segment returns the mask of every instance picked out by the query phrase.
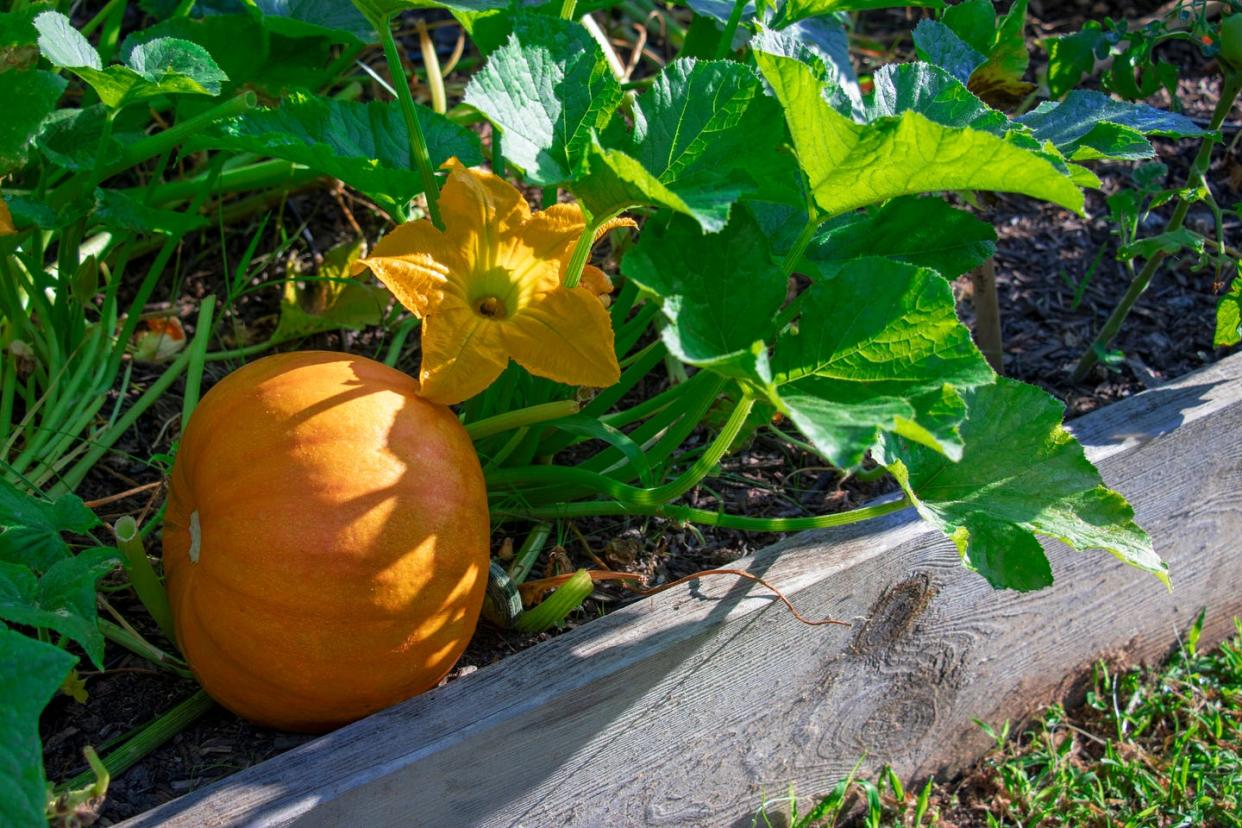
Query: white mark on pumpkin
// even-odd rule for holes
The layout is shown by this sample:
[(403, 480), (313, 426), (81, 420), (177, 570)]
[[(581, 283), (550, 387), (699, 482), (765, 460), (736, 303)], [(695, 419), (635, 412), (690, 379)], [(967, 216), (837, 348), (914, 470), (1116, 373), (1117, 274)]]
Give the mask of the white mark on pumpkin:
[(197, 563), (199, 560), (201, 545), (201, 528), (198, 510), (191, 512), (189, 523), (189, 530), (191, 541), (188, 552), (191, 562)]

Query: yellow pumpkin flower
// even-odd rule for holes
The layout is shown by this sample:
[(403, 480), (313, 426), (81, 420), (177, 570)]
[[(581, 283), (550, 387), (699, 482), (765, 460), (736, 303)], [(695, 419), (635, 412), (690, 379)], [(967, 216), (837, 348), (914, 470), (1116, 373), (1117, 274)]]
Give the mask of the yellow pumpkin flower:
[(605, 387), (620, 379), (611, 321), (605, 305), (612, 286), (604, 272), (587, 264), (578, 287), (566, 288), (563, 281), (571, 254), (586, 226), (579, 206), (561, 203), (533, 214), (521, 193), (499, 176), (469, 169), (452, 159), (449, 178), (439, 197), (444, 232), (427, 220), (402, 224), (380, 241), (372, 255), (355, 263), (354, 272), (369, 269), (407, 309), (422, 319), (421, 393), (424, 397), (445, 404), (458, 403), (482, 391), (498, 377), (511, 358), (533, 374), (574, 385)]

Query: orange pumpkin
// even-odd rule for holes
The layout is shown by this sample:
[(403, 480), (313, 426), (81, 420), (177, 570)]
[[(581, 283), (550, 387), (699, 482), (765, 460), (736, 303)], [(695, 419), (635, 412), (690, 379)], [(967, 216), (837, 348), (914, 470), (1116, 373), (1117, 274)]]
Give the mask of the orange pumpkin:
[(322, 731), (347, 723), (435, 686), (459, 658), (475, 629), (487, 581), (489, 522), (484, 478), (470, 438), (449, 409), (418, 397), (415, 380), (373, 360), (338, 353), (301, 352), (264, 357), (226, 377), (203, 397), (184, 434), (172, 476), (164, 533), (164, 565), (178, 643), (204, 689), (222, 705), (255, 722), (287, 730)]

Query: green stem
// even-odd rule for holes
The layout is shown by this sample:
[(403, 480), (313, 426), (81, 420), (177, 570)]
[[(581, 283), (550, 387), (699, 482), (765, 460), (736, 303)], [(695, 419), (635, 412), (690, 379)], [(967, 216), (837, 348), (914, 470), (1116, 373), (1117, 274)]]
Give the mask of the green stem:
[(576, 7), (576, 0), (562, 0), (562, 3), (560, 13), (560, 18), (564, 20), (571, 20), (574, 18)]
[(589, 573), (583, 569), (579, 569), (564, 583), (534, 608), (522, 612), (514, 622), (514, 628), (520, 632), (529, 633), (543, 632), (553, 626), (562, 624), (569, 614), (581, 606), (594, 590), (594, 583)]
[(101, 633), (109, 640), (157, 666), (184, 678), (192, 678), (193, 674), (187, 669), (184, 662), (152, 644), (135, 632), (106, 619), (99, 617), (98, 622)]
[(574, 400), (562, 400), (524, 408), (480, 420), (465, 427), (472, 440), (476, 442), (497, 434), (532, 425), (573, 415), (580, 411), (580, 404)]
[(432, 97), (432, 109), (439, 114), (444, 114), (447, 110), (447, 99), (444, 81), (441, 67), (435, 47), (424, 20), (420, 17), (416, 22), (420, 43), (420, 49), (427, 77), (427, 81)]
[(672, 481), (658, 487), (646, 488), (631, 486), (599, 473), (575, 467), (540, 466), (498, 470), (487, 476), (489, 490), (526, 484), (544, 485), (567, 484), (574, 485), (612, 497), (629, 505), (643, 506), (665, 503), (679, 498), (711, 474), (737, 438), (754, 404), (753, 397), (745, 394), (734, 409), (725, 425), (707, 448), (688, 469)]
[(563, 283), (564, 287), (571, 288), (578, 286), (584, 268), (590, 257), (597, 230), (607, 221), (613, 218), (615, 214), (611, 214), (598, 219), (593, 218), (588, 221), (572, 252)]
[(164, 585), (154, 570), (147, 555), (135, 520), (127, 515), (119, 519), (113, 528), (118, 548), (125, 557), (127, 571), (134, 589), (142, 603), (169, 641), (175, 641), (171, 611)]
[[(128, 769), (176, 735), (184, 730), (213, 707), (214, 703), (202, 689), (164, 713), (145, 727), (119, 747), (109, 752), (103, 759), (103, 764), (114, 778)], [(90, 783), (94, 779), (95, 771), (90, 771), (66, 781), (61, 787), (67, 789), (75, 789)]]
[(812, 216), (787, 254), (782, 264), (782, 271), (787, 278), (792, 275), (819, 227), (821, 222)]
[(126, 0), (108, 0), (108, 2), (80, 30), (83, 36), (90, 37), (93, 33), (113, 12), (117, 7), (125, 5)]
[(198, 318), (194, 337), (188, 349), (190, 354), (182, 410), (182, 432), (188, 427), (190, 417), (199, 400), (202, 378), (205, 362), (207, 345), (210, 338), (216, 296), (210, 295), (202, 301)]
[(422, 179), (430, 217), (434, 225), (442, 230), (443, 224), (438, 205), (438, 188), (425, 136), (417, 116), (417, 111), (392, 32), (391, 15), (373, 23), (378, 31), (411, 142), (411, 158)]
[(723, 59), (729, 56), (733, 51), (732, 44), (747, 0), (735, 0), (734, 6), (726, 23), (716, 50), (716, 59)]
[(510, 578), (515, 585), (520, 585), (525, 581), (539, 556), (550, 534), (551, 526), (547, 523), (538, 523), (530, 532), (510, 566), (508, 572)]
[(895, 501), (827, 515), (785, 518), (767, 518), (732, 515), (673, 504), (637, 505), (603, 501), (583, 503), (573, 503), (529, 509), (499, 510), (494, 515), (546, 520), (567, 519), (597, 516), (646, 515), (722, 528), (754, 532), (795, 532), (846, 525), (900, 511), (912, 504), (905, 497)]
[[(1165, 251), (1157, 251), (1146, 263), (1139, 275), (1132, 281), (1128, 289), (1091, 344), (1080, 359), (1071, 377), (1072, 382), (1081, 382), (1099, 362), (1099, 353), (1105, 350), (1119, 331), (1137, 301), (1149, 287), (1151, 281), (1167, 257)], [(1210, 131), (1217, 132), (1231, 111), (1238, 96), (1242, 91), (1242, 78), (1227, 76), (1209, 127)], [(1215, 140), (1205, 140), (1195, 158), (1188, 176), (1189, 184), (1202, 183), (1210, 165), (1212, 152), (1215, 146)], [(1190, 200), (1183, 198), (1178, 204), (1163, 232), (1172, 233), (1182, 228), (1191, 204)]]

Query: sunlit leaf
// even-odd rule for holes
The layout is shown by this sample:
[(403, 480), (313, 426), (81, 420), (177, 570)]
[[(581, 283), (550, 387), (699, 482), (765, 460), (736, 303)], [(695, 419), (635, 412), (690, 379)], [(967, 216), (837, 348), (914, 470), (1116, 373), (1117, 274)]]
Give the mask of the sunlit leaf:
[(821, 86), (807, 66), (789, 59), (759, 53), (755, 58), (784, 106), (796, 150), (818, 206), (830, 216), (902, 195), (950, 190), (988, 190), (1021, 193), (1051, 201), (1081, 213), (1084, 197), (1074, 182), (1047, 159), (1008, 140), (978, 130), (947, 128), (913, 112), (859, 126), (833, 109), (821, 96)]
[(921, 515), (953, 539), (967, 565), (997, 587), (1032, 591), (1052, 584), (1052, 570), (1035, 534), (1057, 539), (1078, 550), (1101, 549), (1167, 582), (1167, 567), (1154, 552), (1149, 537), (1134, 521), (1132, 508), (1121, 495), (1105, 487), (1080, 445), (1061, 425), (1062, 404), (1038, 388), (1004, 378), (964, 393), (970, 415), (960, 428), (965, 449), (958, 463), (907, 440), (887, 437), (878, 456), (913, 500)]
[(669, 350), (685, 362), (743, 376), (752, 376), (764, 339), (774, 332), (773, 319), (786, 299), (786, 279), (770, 253), (767, 236), (747, 210), (736, 210), (728, 226), (717, 234), (706, 234), (689, 217), (675, 216), (666, 228), (646, 225), (637, 246), (628, 253), (622, 263), (623, 274), (660, 298), (668, 324), (662, 333)]
[(522, 18), (506, 44), (491, 54), (485, 67), (473, 76), (466, 90), (465, 102), (477, 108), (503, 131), (503, 151), (506, 158), (522, 168), (529, 182), (542, 187), (569, 181), (591, 144), (591, 131), (603, 129), (622, 99), (622, 92), (595, 40), (578, 24), (561, 20)]
[(1233, 281), (1227, 293), (1223, 295), (1218, 303), (1214, 341), (1215, 347), (1227, 347), (1239, 344), (1242, 340), (1242, 275), (1238, 275)]
[(802, 298), (797, 330), (779, 337), (771, 363), (772, 380), (781, 403), (800, 430), (833, 464), (845, 469), (857, 466), (882, 433), (897, 433), (955, 459), (963, 451), (956, 427), (966, 412), (958, 390), (993, 381), (993, 373), (973, 343), (969, 331), (959, 322), (950, 285), (935, 272), (883, 259), (860, 259), (845, 264), (835, 276), (817, 281)]
[(352, 264), (361, 254), (363, 239), (345, 242), (326, 252), (314, 280), (307, 281), (305, 287), (299, 287), (295, 277), (286, 281), (281, 304), (279, 322), (271, 338), (275, 341), (283, 341), (326, 331), (343, 329), (358, 330), (381, 322), (383, 310), (389, 300), (383, 291), (350, 278)]

